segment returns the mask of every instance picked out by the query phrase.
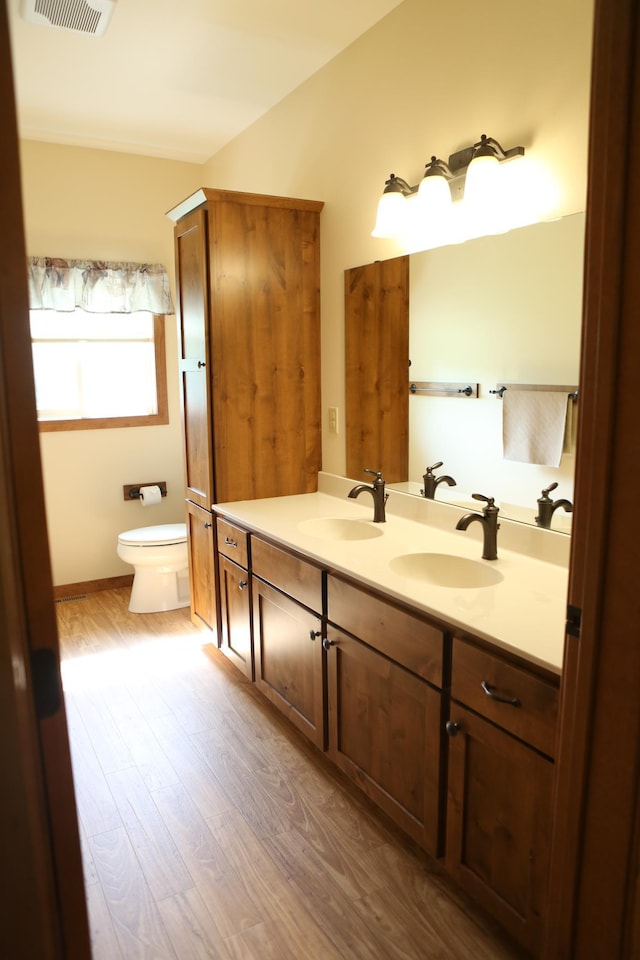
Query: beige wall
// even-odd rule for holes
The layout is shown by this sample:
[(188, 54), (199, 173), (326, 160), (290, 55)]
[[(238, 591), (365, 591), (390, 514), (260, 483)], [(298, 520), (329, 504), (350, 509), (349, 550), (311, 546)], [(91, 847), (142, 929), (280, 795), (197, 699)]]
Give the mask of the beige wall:
[[(175, 317), (165, 318), (166, 328), (170, 423), (166, 426), (40, 434), (44, 481), (54, 583), (63, 584), (110, 577), (133, 571), (115, 555), (118, 532), (147, 524), (184, 520), (184, 494), (177, 375), (177, 345)], [(173, 284), (173, 226), (163, 213), (200, 185), (201, 172), (198, 165), (32, 142), (21, 142), (22, 183), (27, 254), (164, 263)], [(159, 506), (142, 509), (138, 503), (124, 503), (122, 485), (149, 480), (167, 480), (168, 496)]]
[[(415, 184), (431, 152), (444, 157), (487, 133), (506, 146), (524, 144), (533, 177), (548, 187), (540, 202), (540, 218), (583, 210), (585, 205), (591, 6), (590, 0), (464, 0), (454, 5), (408, 0), (203, 166), (28, 142), (22, 144), (23, 188), (29, 254), (164, 262), (172, 275), (172, 232), (164, 212), (200, 185), (325, 200), (322, 218), (322, 343), (324, 432), (323, 453), (324, 469), (344, 473), (344, 433), (331, 437), (325, 429), (328, 406), (344, 410), (343, 275), (345, 268), (402, 252), (395, 243), (370, 238), (377, 198), (391, 170)], [(168, 321), (171, 421), (169, 427), (43, 435), (44, 472), (55, 582), (62, 583), (101, 578), (131, 570), (114, 556), (117, 531), (136, 525), (180, 519), (182, 472), (173, 322)], [(148, 478), (168, 480), (172, 496), (153, 515), (121, 500), (121, 484)]]
[(524, 145), (533, 183), (547, 185), (539, 201), (539, 219), (584, 210), (585, 205), (592, 4), (587, 0), (466, 0), (451, 5), (408, 0), (204, 165), (207, 186), (296, 196), (326, 201), (321, 220), (322, 257), (323, 466), (341, 475), (345, 468), (344, 433), (336, 437), (327, 434), (327, 407), (335, 406), (344, 411), (343, 274), (345, 268), (405, 252), (396, 243), (371, 238), (377, 200), (390, 171), (416, 184), (431, 153), (445, 157), (487, 133), (506, 147)]

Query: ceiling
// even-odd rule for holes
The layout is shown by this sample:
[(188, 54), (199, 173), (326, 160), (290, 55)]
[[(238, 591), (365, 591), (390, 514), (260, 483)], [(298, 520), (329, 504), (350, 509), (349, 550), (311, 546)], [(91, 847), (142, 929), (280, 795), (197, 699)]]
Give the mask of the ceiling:
[(396, 0), (192, 0), (116, 0), (112, 17), (103, 36), (29, 23), (20, 16), (21, 0), (8, 0), (19, 129), (22, 138), (129, 152), (199, 163), (204, 162), (403, 1)]

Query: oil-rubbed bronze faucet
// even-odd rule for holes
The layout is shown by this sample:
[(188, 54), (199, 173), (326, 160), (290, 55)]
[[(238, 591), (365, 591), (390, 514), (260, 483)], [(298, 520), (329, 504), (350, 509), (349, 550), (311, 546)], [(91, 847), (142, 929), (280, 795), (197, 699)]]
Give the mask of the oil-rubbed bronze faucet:
[(373, 522), (385, 522), (385, 505), (389, 495), (385, 493), (385, 483), (381, 472), (365, 469), (364, 472), (374, 476), (375, 478), (372, 484), (361, 484), (357, 485), (351, 489), (348, 495), (349, 498), (356, 498), (365, 491), (372, 495), (374, 506)]
[(549, 493), (558, 487), (558, 483), (554, 482), (542, 491), (541, 497), (537, 499), (538, 509), (538, 514), (535, 518), (535, 522), (540, 528), (550, 529), (554, 511), (559, 508), (563, 508), (566, 512), (571, 513), (573, 509), (572, 502), (566, 499), (561, 499), (554, 501), (549, 497)]
[(499, 508), (495, 506), (494, 498), (489, 498), (481, 494), (473, 493), (472, 498), (487, 503), (482, 514), (472, 513), (463, 516), (456, 525), (457, 530), (466, 530), (472, 522), (477, 521), (481, 523), (483, 528), (483, 549), (482, 558), (488, 560), (497, 560), (497, 532), (499, 525), (497, 521)]
[(444, 462), (438, 462), (427, 468), (423, 478), (424, 488), (420, 491), (424, 497), (430, 499), (435, 499), (435, 494), (437, 486), (442, 482), (446, 482), (448, 486), (455, 486), (456, 482), (451, 476), (445, 475), (436, 478), (434, 471), (442, 466)]

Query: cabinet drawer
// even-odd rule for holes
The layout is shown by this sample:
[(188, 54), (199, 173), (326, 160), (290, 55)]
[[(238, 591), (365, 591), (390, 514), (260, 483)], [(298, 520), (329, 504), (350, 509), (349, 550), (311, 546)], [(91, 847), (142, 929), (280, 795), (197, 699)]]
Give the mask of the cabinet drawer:
[(437, 686), (442, 687), (443, 657), (443, 633), (420, 617), (393, 605), (333, 576), (328, 576), (328, 618), (333, 624), (365, 642), (402, 666)]
[(287, 594), (315, 612), (322, 614), (322, 570), (254, 536), (252, 536), (252, 573)]
[(248, 552), (247, 548), (248, 536), (246, 532), (228, 521), (217, 517), (216, 524), (217, 545), (219, 553), (246, 568), (248, 565)]
[(453, 647), (451, 696), (456, 700), (489, 719), (550, 757), (554, 757), (557, 723), (559, 690), (557, 685), (508, 662), (497, 655), (482, 649), (458, 638), (454, 638)]

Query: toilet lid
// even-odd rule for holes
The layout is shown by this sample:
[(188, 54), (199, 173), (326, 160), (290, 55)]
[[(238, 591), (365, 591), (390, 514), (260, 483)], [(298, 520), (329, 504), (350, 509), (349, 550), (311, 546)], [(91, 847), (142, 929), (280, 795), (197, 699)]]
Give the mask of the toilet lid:
[(187, 541), (186, 523), (175, 523), (148, 526), (134, 529), (120, 533), (118, 539), (120, 543), (138, 546), (149, 546), (177, 544)]

